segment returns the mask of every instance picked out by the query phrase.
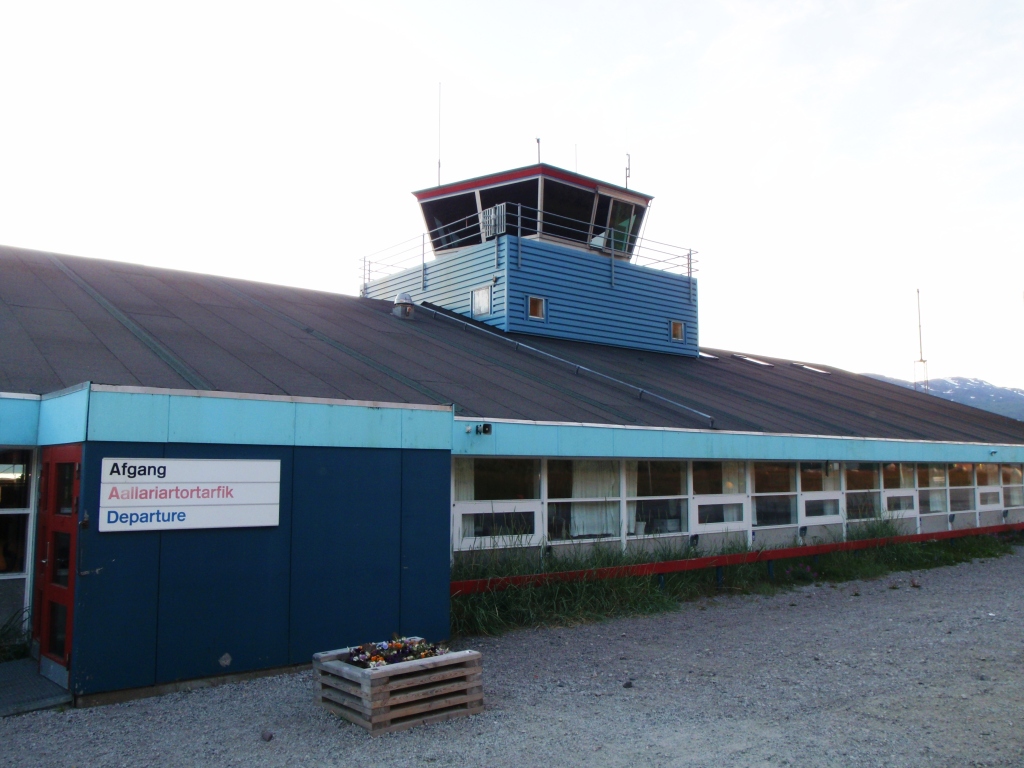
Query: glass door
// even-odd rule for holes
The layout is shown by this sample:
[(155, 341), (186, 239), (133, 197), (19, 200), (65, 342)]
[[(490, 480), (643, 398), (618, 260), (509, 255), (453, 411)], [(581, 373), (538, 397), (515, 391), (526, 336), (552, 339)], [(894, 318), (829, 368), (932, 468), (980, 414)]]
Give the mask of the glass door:
[(35, 640), (39, 643), (41, 672), (65, 685), (70, 658), (71, 646), (81, 467), (81, 445), (43, 448), (41, 464), (33, 627)]

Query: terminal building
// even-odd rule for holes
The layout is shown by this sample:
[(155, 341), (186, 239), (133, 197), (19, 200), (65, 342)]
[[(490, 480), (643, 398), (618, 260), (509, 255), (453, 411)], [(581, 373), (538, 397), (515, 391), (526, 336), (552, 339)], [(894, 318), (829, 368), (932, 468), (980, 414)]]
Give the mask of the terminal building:
[(0, 621), (25, 611), (41, 673), (80, 696), (306, 663), (314, 652), (402, 633), (440, 639), (448, 636), (450, 565), (464, 550), (518, 546), (694, 547), (709, 553), (727, 546), (783, 547), (842, 539), (864, 523), (888, 517), (909, 534), (1024, 523), (1024, 423), (820, 364), (700, 347), (695, 252), (642, 238), (650, 197), (547, 165), (537, 165), (417, 192), (427, 232), (384, 256), (365, 260), (360, 297), (0, 247)]

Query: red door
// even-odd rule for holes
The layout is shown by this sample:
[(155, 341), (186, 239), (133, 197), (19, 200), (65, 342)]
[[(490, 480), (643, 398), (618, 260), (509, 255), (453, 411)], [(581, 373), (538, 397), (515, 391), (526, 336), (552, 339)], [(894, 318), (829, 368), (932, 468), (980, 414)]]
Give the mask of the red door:
[(70, 661), (73, 618), (73, 608), (82, 450), (80, 445), (43, 448), (41, 463), (33, 628), (41, 656), (41, 668), (56, 664), (66, 672)]

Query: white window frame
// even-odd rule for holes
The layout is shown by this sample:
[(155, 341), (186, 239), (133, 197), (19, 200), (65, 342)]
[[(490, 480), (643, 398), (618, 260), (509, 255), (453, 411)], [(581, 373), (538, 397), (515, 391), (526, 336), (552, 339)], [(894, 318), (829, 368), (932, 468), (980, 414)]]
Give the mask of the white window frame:
[[(749, 495), (750, 499), (750, 511), (749, 526), (753, 531), (785, 528), (794, 528), (802, 525), (801, 520), (802, 504), (799, 492), (799, 462), (784, 460), (753, 460), (747, 462), (748, 472), (748, 487), (751, 491)], [(776, 525), (757, 525), (752, 521), (757, 498), (770, 496), (794, 496), (796, 501), (796, 517), (795, 522)], [(794, 468), (794, 490), (789, 492), (756, 492), (753, 487), (754, 479), (754, 467), (755, 463), (775, 463), (792, 464)]]
[[(542, 475), (541, 492), (544, 505), (544, 513), (543, 517), (545, 544), (549, 546), (559, 546), (620, 541), (624, 546), (627, 524), (625, 512), (625, 460), (605, 457), (556, 457), (544, 457), (541, 468)], [(562, 461), (606, 461), (617, 464), (619, 483), (619, 494), (614, 497), (558, 498), (548, 498), (548, 464), (549, 460)], [(617, 503), (619, 508), (619, 529), (616, 533), (601, 537), (589, 538), (548, 539), (549, 505), (555, 503), (584, 503), (582, 502), (603, 503)]]
[[(488, 317), (493, 314), (493, 301), (492, 284), (489, 283), (473, 289), (471, 292), (471, 316), (474, 318)], [(476, 300), (477, 294), (481, 292), (486, 292), (487, 312), (477, 313)]]
[(0, 515), (7, 516), (21, 515), (26, 517), (26, 546), (24, 570), (18, 572), (0, 573), (0, 580), (26, 579), (26, 608), (31, 604), (29, 588), (35, 560), (35, 539), (37, 498), (39, 483), (39, 451), (35, 447), (2, 445), (0, 451), (28, 451), (30, 455), (28, 507), (20, 508), (0, 509)]
[[(685, 321), (672, 319), (669, 322), (669, 340), (673, 343), (686, 343), (686, 325)], [(681, 335), (678, 339), (674, 335), (674, 326), (678, 324), (681, 328)]]
[[(623, 521), (624, 539), (635, 540), (689, 536), (692, 529), (690, 517), (690, 509), (692, 505), (692, 479), (690, 462), (682, 459), (648, 458), (630, 458), (621, 461), (621, 469), (620, 486), (623, 490)], [(625, 494), (626, 484), (626, 477), (625, 466), (627, 461), (674, 461), (684, 465), (686, 474), (686, 486), (683, 494), (658, 496), (629, 496)], [(641, 535), (628, 533), (629, 519), (628, 502), (649, 501), (659, 501), (662, 500), (684, 500), (688, 504), (685, 515), (687, 529), (677, 532), (668, 532), (655, 534), (645, 533)]]
[[(478, 549), (500, 549), (504, 548), (542, 546), (546, 531), (541, 527), (543, 520), (542, 509), (543, 505), (541, 499), (531, 500), (486, 501), (467, 501), (453, 502), (452, 527), (452, 540), (455, 551), (466, 551)], [(466, 537), (462, 535), (463, 526), (462, 521), (464, 516), (476, 514), (505, 513), (510, 512), (532, 512), (534, 517), (534, 533), (526, 537), (520, 536), (504, 536)]]
[[(527, 295), (525, 303), (526, 315), (526, 319), (529, 321), (547, 323), (549, 315), (549, 308), (547, 298), (533, 295)], [(543, 312), (543, 316), (539, 317), (535, 316), (531, 313), (531, 303), (533, 299), (542, 302)]]
[[(805, 463), (824, 464), (833, 463), (828, 460), (820, 460), (816, 461), (803, 461), (797, 462), (798, 507), (798, 523), (800, 527), (842, 524), (845, 515), (844, 492), (843, 488), (844, 470), (842, 463), (836, 461), (840, 487), (839, 490), (826, 491), (814, 491), (804, 492), (801, 477), (801, 466)], [(806, 501), (815, 501), (818, 500), (837, 500), (837, 515), (807, 516), (806, 511)]]

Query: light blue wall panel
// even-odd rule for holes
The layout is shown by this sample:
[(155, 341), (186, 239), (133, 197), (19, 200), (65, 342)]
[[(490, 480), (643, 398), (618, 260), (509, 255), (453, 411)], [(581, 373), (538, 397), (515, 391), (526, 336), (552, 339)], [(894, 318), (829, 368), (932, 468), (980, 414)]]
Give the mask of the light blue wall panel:
[(85, 441), (89, 407), (90, 392), (87, 386), (68, 393), (45, 398), (40, 401), (39, 422), (37, 437), (37, 445), (57, 445)]
[(389, 408), (375, 408), (352, 406), (300, 403), (296, 407), (295, 445), (310, 446), (402, 448), (402, 424), (401, 411)]
[(27, 399), (0, 395), (0, 445), (35, 446), (37, 441), (40, 407), (40, 400), (36, 398)]
[(425, 289), (421, 287), (421, 270), (418, 266), (392, 276), (375, 281), (367, 287), (367, 297), (392, 301), (401, 292), (408, 292), (415, 302), (428, 301), (467, 316), (471, 316), (471, 296), (473, 289), (491, 284), (491, 314), (477, 319), (497, 327), (504, 328), (506, 296), (505, 270), (507, 238), (500, 238), (496, 263), (494, 240), (455, 252), (426, 263)]
[(182, 396), (170, 396), (169, 413), (168, 442), (180, 443), (218, 443), (268, 445), (293, 445), (295, 437), (295, 404), (290, 402)]
[(168, 442), (170, 396), (145, 393), (135, 393), (92, 391), (91, 395), (88, 430), (88, 439), (95, 441), (130, 442)]
[(451, 450), (451, 426), (455, 415), (450, 411), (442, 411), (407, 409), (401, 409), (402, 429), (402, 448), (411, 449), (434, 449)]
[(700, 459), (890, 461), (923, 462), (1024, 462), (1024, 446), (932, 443), (907, 441), (732, 433), (723, 432), (628, 429), (613, 427), (492, 422), (492, 436), (465, 434), (465, 426), (475, 423), (454, 421), (452, 451), (454, 455), (477, 455), (680, 458)]

